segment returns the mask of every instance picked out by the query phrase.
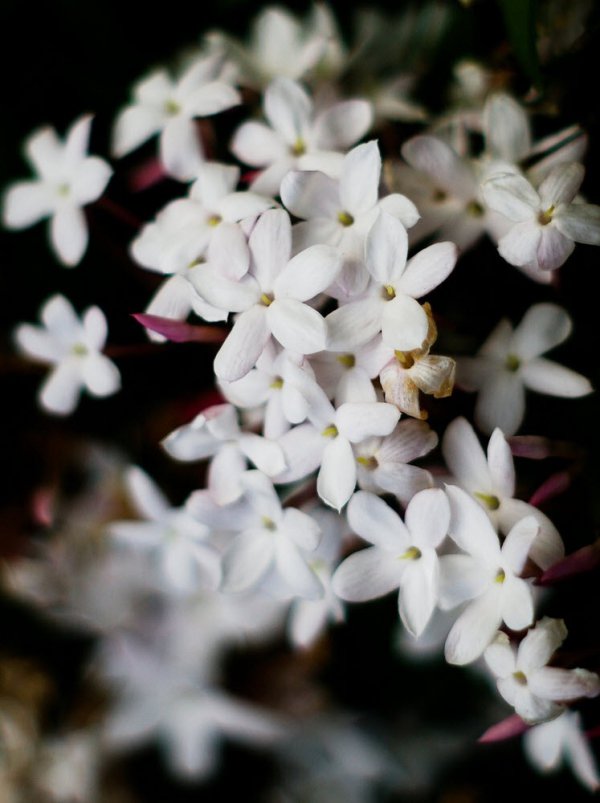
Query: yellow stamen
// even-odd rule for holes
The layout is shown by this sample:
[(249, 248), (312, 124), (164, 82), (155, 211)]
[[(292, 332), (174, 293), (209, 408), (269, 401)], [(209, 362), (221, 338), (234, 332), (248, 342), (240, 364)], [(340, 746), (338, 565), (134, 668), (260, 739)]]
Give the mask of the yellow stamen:
[(378, 463), (377, 459), (373, 456), (358, 456), (356, 459), (357, 462), (365, 468), (369, 470), (373, 470), (378, 467)]
[(338, 428), (334, 425), (329, 425), (321, 433), (323, 437), (335, 438), (338, 434)]
[(340, 211), (338, 214), (338, 220), (342, 225), (346, 227), (350, 226), (354, 223), (354, 219), (352, 215), (346, 211)]
[(478, 499), (484, 503), (487, 508), (491, 511), (497, 510), (500, 505), (500, 501), (498, 497), (494, 495), (481, 493), (479, 492), (474, 492), (474, 494)]
[(284, 382), (282, 378), (280, 377), (276, 377), (270, 385), (270, 388), (275, 389), (281, 389), (283, 386)]
[(506, 358), (505, 363), (505, 368), (509, 371), (514, 373), (519, 369), (521, 362), (519, 357), (513, 354), (509, 354)]
[(344, 354), (337, 356), (337, 361), (343, 366), (349, 369), (354, 367), (356, 362), (354, 354)]
[(499, 584), (503, 584), (505, 580), (506, 575), (504, 570), (503, 569), (499, 569), (495, 577), (495, 582)]
[(268, 295), (264, 293), (260, 295), (260, 302), (265, 306), (270, 306), (273, 300), (273, 298)]
[(420, 559), (422, 555), (421, 551), (415, 546), (411, 546), (404, 554), (400, 556), (401, 559), (416, 560)]
[(408, 369), (412, 367), (415, 362), (414, 358), (410, 352), (404, 352), (399, 350), (395, 350), (394, 353), (396, 358), (403, 368)]

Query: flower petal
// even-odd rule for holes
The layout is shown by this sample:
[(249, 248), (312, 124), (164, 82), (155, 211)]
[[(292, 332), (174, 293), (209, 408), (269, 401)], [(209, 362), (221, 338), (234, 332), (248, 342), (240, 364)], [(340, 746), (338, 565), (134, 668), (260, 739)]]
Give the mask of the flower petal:
[(243, 377), (252, 369), (270, 337), (270, 331), (267, 323), (266, 308), (259, 305), (255, 305), (240, 315), (215, 358), (214, 365), (214, 371), (218, 378), (228, 381), (234, 381)]
[(522, 373), (523, 382), (528, 389), (554, 396), (565, 398), (574, 398), (586, 395), (594, 391), (589, 379), (574, 371), (544, 358), (536, 358), (527, 363), (523, 368)]
[(53, 215), (51, 222), (51, 241), (58, 257), (66, 266), (73, 267), (81, 261), (88, 244), (88, 234), (85, 216), (82, 210), (78, 207), (69, 203), (65, 203), (60, 206)]
[(537, 622), (535, 627), (529, 630), (526, 636), (518, 647), (518, 666), (527, 675), (548, 663), (556, 651), (567, 637), (567, 629), (563, 620), (546, 617)]
[(429, 320), (427, 314), (419, 302), (407, 295), (402, 294), (385, 303), (382, 310), (381, 324), (382, 328), (382, 338), (385, 345), (393, 349), (404, 351), (411, 351), (422, 347), (429, 330)]
[(454, 268), (458, 255), (458, 250), (455, 244), (450, 242), (443, 242), (434, 244), (420, 251), (410, 259), (402, 276), (396, 285), (398, 291), (414, 298), (420, 298), (443, 282)]
[(377, 598), (385, 595), (398, 588), (404, 567), (400, 562), (390, 557), (389, 553), (383, 551), (376, 547), (369, 547), (346, 558), (333, 575), (332, 582), (333, 591), (341, 598), (350, 601), (359, 602)]
[(410, 502), (405, 512), (405, 522), (411, 537), (411, 544), (421, 547), (435, 549), (441, 542), (448, 532), (450, 521), (450, 508), (448, 499), (441, 489), (427, 489), (418, 493)]
[(316, 218), (335, 218), (341, 210), (341, 205), (338, 182), (323, 173), (316, 171), (290, 171), (282, 180), (280, 194), (283, 204), (294, 216), (306, 220)]
[(348, 506), (348, 522), (353, 531), (364, 539), (380, 549), (391, 553), (400, 554), (404, 552), (410, 544), (410, 534), (404, 523), (395, 511), (380, 498), (374, 494), (358, 490), (352, 497)]
[(274, 290), (277, 297), (289, 297), (302, 302), (310, 300), (323, 291), (334, 281), (342, 266), (342, 257), (338, 250), (328, 245), (314, 245), (304, 250), (291, 259), (282, 269), (274, 283)]
[(266, 311), (266, 317), (273, 336), (285, 348), (300, 354), (311, 354), (325, 349), (327, 336), (327, 327), (325, 321), (319, 312), (305, 304), (292, 298), (283, 298), (274, 300)]
[(600, 245), (600, 206), (589, 204), (577, 203), (559, 209), (553, 217), (553, 222), (557, 229), (566, 237), (579, 243), (594, 245)]
[(340, 406), (336, 413), (336, 424), (341, 434), (351, 442), (356, 443), (372, 436), (384, 436), (390, 434), (395, 427), (400, 415), (398, 409), (393, 405), (381, 402), (361, 403), (352, 403), (348, 402)]
[(496, 585), (468, 605), (453, 626), (448, 635), (445, 646), (445, 656), (448, 663), (456, 665), (465, 665), (477, 659), (491, 642), (501, 622), (501, 617), (499, 613), (501, 591), (500, 586)]
[(353, 217), (357, 217), (371, 210), (377, 202), (379, 195), (379, 184), (381, 169), (381, 157), (376, 139), (367, 143), (357, 146), (348, 153), (345, 158), (339, 185), (339, 196), (343, 211), (350, 213)]

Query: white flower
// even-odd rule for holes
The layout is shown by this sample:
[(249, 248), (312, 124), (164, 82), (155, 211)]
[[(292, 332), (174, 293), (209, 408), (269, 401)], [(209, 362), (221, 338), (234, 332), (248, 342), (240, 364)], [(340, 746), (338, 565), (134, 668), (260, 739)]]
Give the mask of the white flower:
[(596, 697), (600, 692), (600, 678), (595, 673), (579, 668), (570, 670), (546, 665), (567, 636), (567, 630), (562, 620), (545, 617), (530, 630), (517, 648), (511, 645), (507, 634), (499, 632), (484, 654), (485, 659), (492, 672), (498, 677), (497, 686), (502, 697), (514, 707), (517, 714), (527, 723), (534, 724), (556, 718), (564, 709), (563, 702), (583, 697)]
[(514, 331), (508, 319), (502, 319), (490, 335), (474, 358), (459, 358), (458, 363), (458, 383), (467, 390), (479, 390), (475, 411), (475, 421), (482, 431), (490, 433), (498, 426), (507, 437), (519, 429), (525, 415), (525, 388), (550, 395), (567, 398), (583, 396), (593, 391), (590, 382), (582, 375), (539, 356), (561, 343), (569, 336), (572, 326), (569, 316), (562, 308), (550, 303), (541, 303), (531, 307)]
[(314, 370), (317, 381), (337, 406), (347, 402), (358, 402), (377, 401), (377, 396), (372, 380), (377, 377), (382, 368), (393, 357), (393, 350), (384, 344), (380, 335), (360, 347), (336, 353), (328, 343), (328, 351), (321, 352), (310, 357), (310, 364)]
[(262, 214), (252, 231), (249, 241), (252, 261), (249, 273), (239, 281), (233, 281), (222, 275), (206, 270), (199, 271), (192, 280), (197, 292), (211, 305), (224, 310), (241, 313), (215, 359), (214, 368), (219, 379), (229, 381), (240, 379), (250, 371), (272, 336), (285, 348), (300, 354), (309, 354), (325, 349), (326, 325), (321, 315), (306, 303), (323, 291), (336, 278), (341, 266), (341, 258), (334, 248), (326, 245), (316, 245), (303, 251), (291, 259), (291, 225), (289, 217), (284, 210), (269, 210)]
[(422, 348), (428, 334), (429, 324), (427, 312), (416, 300), (440, 284), (453, 270), (457, 257), (457, 249), (453, 243), (436, 243), (418, 253), (407, 262), (408, 240), (406, 229), (399, 220), (381, 210), (366, 238), (366, 267), (370, 275), (371, 282), (364, 298), (345, 304), (327, 316), (328, 334), (328, 347), (336, 351), (348, 351), (366, 343), (381, 331), (383, 343), (392, 349), (407, 351)]
[(320, 169), (329, 175), (338, 175), (343, 159), (343, 152), (363, 137), (371, 125), (373, 116), (370, 103), (363, 100), (350, 100), (336, 103), (315, 116), (312, 99), (301, 85), (287, 78), (278, 77), (267, 87), (264, 97), (264, 110), (269, 126), (255, 121), (246, 122), (236, 131), (230, 147), (232, 151), (240, 161), (263, 170), (252, 183), (252, 189), (257, 192), (272, 195), (278, 194), (281, 181), (288, 171), (294, 169)]
[(533, 516), (540, 526), (540, 531), (530, 550), (530, 557), (541, 569), (547, 569), (564, 556), (564, 546), (558, 532), (550, 520), (534, 506), (513, 497), (515, 493), (515, 475), (514, 464), (510, 448), (501, 430), (495, 429), (488, 443), (487, 458), (471, 425), (463, 418), (457, 418), (447, 427), (442, 443), (442, 450), (446, 464), (459, 485), (477, 499), (487, 513), (494, 526), (506, 535), (517, 521), (528, 516)]
[(158, 70), (135, 85), (133, 92), (134, 102), (121, 111), (116, 121), (113, 136), (113, 152), (116, 157), (121, 157), (133, 150), (157, 133), (161, 132), (160, 143), (161, 161), (169, 174), (184, 181), (194, 178), (203, 161), (202, 147), (193, 119), (216, 114), (238, 104), (240, 100), (239, 93), (222, 78), (223, 63), (220, 55), (201, 58), (193, 62), (176, 82), (163, 70)]
[(180, 461), (194, 461), (212, 457), (208, 472), (207, 487), (218, 505), (230, 504), (243, 494), (242, 478), (249, 460), (268, 476), (274, 476), (284, 470), (285, 463), (281, 447), (276, 443), (254, 433), (241, 431), (238, 423), (236, 410), (231, 404), (211, 406), (195, 417), (192, 422), (176, 429), (162, 441), (162, 445), (169, 455)]
[(451, 511), (450, 536), (466, 554), (446, 555), (440, 559), (441, 571), (440, 608), (450, 609), (468, 600), (472, 600), (456, 621), (447, 638), (445, 648), (446, 661), (453, 664), (467, 664), (479, 657), (491, 641), (502, 622), (515, 631), (522, 630), (533, 623), (534, 611), (531, 584), (518, 576), (524, 567), (532, 544), (539, 532), (539, 525), (532, 515), (520, 520), (511, 530), (501, 546), (497, 535), (485, 512), (474, 499), (457, 487), (447, 485), (446, 492), (450, 501)]
[(85, 389), (94, 396), (103, 397), (115, 393), (120, 387), (120, 374), (115, 365), (101, 353), (107, 334), (107, 325), (103, 312), (97, 307), (90, 307), (85, 311), (81, 320), (77, 316), (71, 304), (64, 296), (56, 295), (45, 302), (40, 311), (42, 327), (23, 323), (15, 330), (15, 339), (20, 349), (31, 358), (53, 366), (52, 371), (42, 385), (38, 394), (39, 402), (47, 411), (66, 416), (76, 408), (81, 390)]
[(543, 270), (553, 270), (561, 266), (573, 251), (575, 242), (600, 245), (600, 206), (573, 201), (583, 180), (584, 170), (579, 163), (566, 163), (554, 167), (536, 191), (525, 177), (516, 172), (500, 172), (489, 177), (482, 186), (483, 194), (489, 206), (514, 222), (513, 226), (499, 241), (498, 250), (505, 260), (514, 265)]
[(555, 719), (532, 728), (524, 734), (524, 746), (525, 752), (531, 763), (543, 772), (550, 772), (559, 768), (563, 761), (568, 764), (579, 781), (591, 791), (597, 791), (600, 786), (600, 779), (592, 750), (584, 733), (580, 714), (575, 711), (566, 710)]
[(47, 127), (32, 134), (25, 143), (26, 157), (38, 175), (37, 179), (18, 183), (9, 187), (4, 199), (3, 219), (6, 226), (14, 229), (26, 228), (47, 217), (51, 218), (50, 227), (50, 239), (52, 247), (60, 261), (68, 267), (76, 266), (84, 255), (88, 241), (87, 225), (82, 207), (96, 200), (103, 192), (112, 174), (110, 166), (99, 157), (87, 156), (87, 152), (92, 116), (88, 114), (76, 120), (68, 131), (64, 142), (60, 141), (54, 129)]
[(134, 466), (129, 469), (126, 475), (127, 488), (136, 509), (145, 521), (124, 520), (112, 522), (108, 528), (109, 534), (128, 548), (151, 554), (156, 562), (159, 575), (169, 590), (182, 593), (193, 593), (203, 588), (216, 589), (221, 577), (219, 555), (213, 548), (205, 543), (210, 534), (208, 527), (194, 519), (185, 508), (173, 508), (149, 476), (139, 468)]
[(439, 570), (436, 549), (447, 534), (450, 517), (448, 501), (440, 489), (427, 489), (416, 494), (406, 509), (405, 522), (382, 500), (373, 494), (359, 491), (352, 498), (348, 507), (348, 522), (355, 532), (374, 546), (353, 554), (338, 567), (333, 579), (333, 589), (342, 598), (351, 601), (363, 601), (379, 597), (399, 588), (399, 613), (405, 627), (416, 637), (422, 633), (430, 619), (438, 598)]

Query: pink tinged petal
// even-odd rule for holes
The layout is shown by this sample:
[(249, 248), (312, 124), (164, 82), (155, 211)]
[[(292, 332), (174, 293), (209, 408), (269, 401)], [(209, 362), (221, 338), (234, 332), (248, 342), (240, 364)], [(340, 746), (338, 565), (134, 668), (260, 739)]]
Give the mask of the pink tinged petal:
[(405, 351), (409, 351), (421, 348), (427, 336), (429, 325), (427, 314), (419, 302), (407, 295), (396, 295), (392, 300), (385, 303), (382, 310), (381, 322), (383, 343), (390, 348)]
[(243, 492), (242, 475), (247, 468), (246, 461), (237, 444), (230, 443), (222, 446), (213, 458), (209, 466), (207, 480), (207, 486), (211, 496), (218, 505), (227, 505), (239, 499)]
[(112, 139), (112, 153), (116, 158), (120, 158), (134, 150), (153, 136), (161, 131), (166, 121), (166, 116), (162, 110), (154, 107), (137, 105), (125, 108), (119, 115), (116, 121)]
[(227, 381), (234, 381), (243, 377), (252, 369), (270, 337), (270, 331), (267, 323), (266, 308), (256, 305), (241, 314), (215, 358), (214, 365), (214, 370), (218, 378)]
[(428, 489), (422, 491), (414, 497), (408, 505), (405, 515), (405, 522), (411, 537), (411, 543), (419, 547), (434, 549), (439, 545), (448, 532), (450, 521), (450, 508), (447, 497), (441, 489)]
[(36, 181), (14, 183), (5, 194), (3, 205), (3, 222), (6, 227), (14, 229), (26, 228), (51, 215), (55, 209), (56, 201), (56, 194), (47, 184)]
[(371, 126), (373, 119), (372, 104), (364, 100), (349, 100), (337, 103), (320, 113), (316, 119), (312, 131), (312, 137), (320, 150), (346, 150), (365, 135)]
[(473, 428), (465, 418), (459, 417), (449, 424), (444, 435), (442, 445), (442, 451), (445, 462), (451, 473), (461, 486), (471, 493), (478, 491), (488, 494), (493, 492), (493, 484), (488, 464), (483, 450)]
[(399, 598), (399, 612), (401, 620), (408, 631), (415, 637), (419, 637), (425, 629), (431, 618), (438, 598), (439, 572), (438, 559), (434, 550), (426, 549), (417, 560), (405, 560), (405, 569), (401, 578), (401, 588)]
[(529, 308), (519, 325), (516, 329), (509, 347), (523, 360), (529, 360), (542, 354), (560, 344), (571, 334), (572, 324), (570, 317), (564, 309), (553, 303), (538, 303)]
[(281, 271), (274, 282), (274, 290), (277, 298), (289, 297), (302, 302), (310, 300), (323, 291), (334, 281), (342, 266), (342, 258), (338, 250), (328, 245), (315, 245), (310, 247), (293, 257)]
[(440, 558), (440, 580), (439, 603), (442, 610), (449, 610), (468, 600), (478, 597), (489, 587), (490, 576), (480, 562), (468, 555), (445, 555)]
[(104, 160), (97, 157), (88, 157), (79, 165), (71, 182), (71, 192), (76, 202), (80, 205), (85, 205), (94, 201), (101, 196), (113, 173), (112, 169)]
[(500, 547), (498, 537), (485, 511), (475, 500), (460, 488), (453, 486), (446, 486), (446, 492), (449, 499), (451, 512), (450, 533), (452, 538), (461, 549), (487, 564), (491, 564), (500, 560)]
[(519, 631), (531, 626), (534, 622), (535, 614), (531, 585), (523, 579), (507, 575), (501, 586), (502, 590), (502, 598), (498, 605), (503, 621), (511, 630)]
[(575, 197), (583, 180), (585, 171), (582, 165), (574, 162), (557, 165), (548, 175), (541, 184), (538, 191), (544, 208), (561, 204), (570, 204)]
[(280, 437), (279, 442), (283, 450), (287, 469), (275, 478), (276, 483), (284, 483), (293, 482), (307, 476), (317, 469), (321, 462), (322, 453), (325, 444), (320, 432), (311, 424), (306, 423), (293, 428)]
[(53, 247), (59, 259), (68, 267), (73, 267), (81, 261), (88, 244), (88, 234), (85, 216), (80, 208), (69, 203), (65, 203), (58, 208), (52, 217), (50, 234)]
[(291, 224), (289, 216), (283, 209), (272, 209), (264, 212), (259, 218), (250, 235), (249, 244), (252, 260), (251, 272), (260, 286), (263, 293), (270, 293), (273, 289), (275, 280), (284, 266), (289, 262), (291, 251)]
[(286, 143), (292, 146), (305, 135), (312, 116), (313, 106), (311, 99), (301, 85), (285, 77), (280, 77), (273, 80), (264, 93), (264, 105), (265, 115), (274, 130), (282, 136)]
[(588, 379), (575, 371), (543, 358), (538, 358), (530, 361), (523, 368), (521, 374), (523, 382), (528, 389), (554, 396), (565, 398), (574, 398), (586, 395), (593, 391), (593, 387)]
[(563, 620), (546, 617), (537, 622), (535, 627), (530, 630), (519, 646), (518, 653), (518, 668), (527, 675), (546, 665), (567, 637), (567, 629)]
[(337, 409), (335, 422), (340, 434), (353, 443), (357, 443), (370, 436), (384, 436), (390, 434), (395, 427), (400, 415), (399, 411), (394, 405), (378, 402), (372, 403), (345, 403)]
[(241, 162), (256, 167), (264, 167), (285, 158), (288, 154), (288, 149), (279, 135), (263, 123), (253, 122), (246, 122), (237, 129), (229, 148)]
[(133, 314), (132, 316), (143, 326), (151, 332), (173, 342), (187, 342), (220, 343), (224, 341), (226, 334), (224, 330), (216, 327), (191, 325), (177, 320), (149, 314)]
[(121, 385), (121, 380), (120, 373), (116, 366), (106, 357), (100, 354), (92, 354), (82, 359), (81, 372), (81, 378), (89, 393), (98, 397), (104, 397), (112, 394), (118, 391)]
[(175, 117), (168, 122), (161, 135), (160, 142), (160, 150), (161, 160), (167, 172), (176, 179), (187, 181), (195, 177), (203, 163), (203, 154), (198, 132), (194, 123), (185, 117)]
[(286, 537), (288, 537), (299, 547), (305, 550), (314, 551), (317, 547), (321, 538), (321, 529), (319, 525), (312, 517), (293, 507), (288, 507), (283, 512), (282, 529), (285, 529)]
[(422, 250), (410, 259), (403, 274), (395, 286), (398, 291), (414, 298), (420, 298), (443, 282), (454, 268), (458, 255), (458, 250), (454, 243), (445, 242), (434, 244)]
[(230, 85), (222, 81), (212, 81), (193, 91), (186, 99), (183, 105), (185, 114), (191, 116), (210, 116), (219, 113), (239, 104), (241, 100), (240, 94)]
[(386, 303), (381, 298), (371, 297), (341, 306), (327, 316), (326, 321), (328, 332), (327, 348), (331, 351), (351, 351), (368, 342), (380, 331), (382, 314)]
[(500, 213), (510, 220), (517, 222), (533, 220), (540, 207), (540, 198), (538, 194), (525, 177), (517, 173), (501, 173), (490, 178), (482, 184), (482, 191), (485, 201), (491, 209)]
[(528, 731), (528, 725), (516, 714), (514, 714), (487, 729), (477, 741), (483, 744), (491, 743), (516, 737)]
[(282, 472), (286, 467), (282, 449), (279, 444), (253, 433), (243, 433), (238, 440), (239, 448), (243, 453), (257, 468), (268, 476), (272, 477)]
[(355, 553), (343, 561), (334, 574), (332, 580), (332, 587), (336, 595), (347, 601), (358, 602), (379, 598), (393, 591), (398, 588), (405, 566), (393, 556), (377, 547), (371, 547)]
[(578, 550), (561, 560), (551, 563), (538, 582), (541, 585), (551, 585), (555, 583), (572, 577), (585, 572), (593, 571), (600, 566), (600, 544), (596, 542)]
[(572, 476), (570, 470), (565, 470), (553, 474), (539, 486), (529, 499), (529, 503), (535, 506), (542, 506), (550, 500), (564, 493), (572, 484)]
[(517, 667), (516, 662), (516, 650), (511, 644), (509, 637), (504, 632), (498, 632), (496, 637), (486, 649), (484, 655), (485, 662), (493, 673), (498, 677), (503, 678), (508, 676), (515, 672)]
[(316, 171), (291, 171), (283, 179), (281, 183), (280, 194), (284, 206), (295, 216), (302, 219), (323, 218), (336, 218), (342, 207), (338, 182), (323, 173)]
[(600, 245), (600, 205), (582, 204), (577, 203), (558, 209), (552, 220), (557, 229), (566, 237), (579, 243), (594, 245)]
[(278, 342), (285, 348), (301, 354), (311, 354), (326, 349), (327, 327), (324, 319), (315, 309), (292, 298), (277, 298), (266, 310), (266, 319), (273, 335)]
[(381, 211), (370, 230), (366, 242), (366, 265), (372, 277), (381, 285), (389, 285), (398, 281), (405, 268), (408, 249), (408, 238), (405, 227), (395, 218), (386, 212)]
[(448, 663), (456, 665), (465, 665), (477, 659), (491, 642), (501, 622), (500, 608), (501, 590), (500, 585), (494, 585), (481, 596), (469, 604), (453, 626), (448, 635), (445, 646), (445, 656)]
[(525, 220), (514, 225), (498, 242), (498, 250), (500, 254), (509, 264), (517, 266), (525, 266), (531, 263), (537, 264), (537, 256), (542, 234), (542, 228), (535, 221)]
[(372, 209), (377, 202), (379, 195), (379, 184), (381, 169), (381, 157), (376, 139), (353, 148), (347, 155), (346, 154), (339, 185), (339, 195), (342, 209), (338, 211), (346, 211), (354, 217), (358, 217)]
[(485, 105), (483, 115), (483, 124), (486, 137), (486, 147), (495, 156), (510, 162), (519, 162), (529, 154), (531, 147), (531, 138), (529, 120), (525, 111), (521, 105), (507, 94), (497, 93), (489, 97)]
[(500, 429), (496, 428), (492, 434), (488, 443), (487, 456), (489, 471), (492, 481), (493, 487), (499, 496), (504, 497), (513, 497), (515, 490), (515, 476), (514, 463), (510, 447), (504, 435)]
[(312, 600), (322, 598), (324, 591), (323, 586), (315, 573), (309, 567), (299, 551), (297, 546), (286, 538), (282, 538), (277, 543), (275, 560), (278, 572), (295, 595)]
[(537, 261), (538, 265), (541, 270), (554, 270), (560, 267), (564, 263), (574, 250), (575, 245), (573, 241), (563, 236), (555, 226), (547, 225), (542, 228), (541, 233), (541, 237), (537, 251)]
[(159, 522), (163, 520), (170, 509), (170, 505), (167, 499), (149, 475), (137, 466), (132, 466), (126, 471), (125, 478), (128, 491), (139, 514), (148, 520)]
[(499, 510), (499, 524), (502, 532), (507, 533), (520, 520), (528, 516), (534, 516), (540, 528), (537, 536), (530, 549), (529, 556), (540, 568), (547, 569), (563, 557), (564, 553), (564, 547), (560, 535), (554, 525), (543, 513), (524, 501), (515, 499), (504, 499)]
[(61, 415), (67, 415), (74, 411), (78, 401), (82, 385), (79, 361), (75, 358), (70, 358), (58, 364), (50, 373), (40, 388), (38, 397), (41, 404), (47, 411)]
[(512, 435), (519, 429), (525, 414), (525, 392), (520, 375), (505, 370), (501, 370), (493, 376), (480, 390), (475, 410), (475, 419), (478, 426), (483, 432), (490, 433), (496, 428), (500, 428), (505, 435)]
[(523, 569), (528, 558), (531, 547), (540, 530), (540, 526), (534, 516), (528, 516), (515, 524), (510, 531), (504, 541), (501, 552), (503, 564), (509, 567), (514, 574), (519, 574)]
[(256, 586), (265, 575), (272, 564), (275, 554), (274, 536), (261, 529), (246, 531), (237, 536), (223, 557), (222, 565), (223, 577), (221, 587), (222, 591), (235, 593), (245, 591)]
[(409, 531), (396, 512), (391, 509), (384, 501), (374, 494), (358, 490), (352, 497), (348, 506), (348, 522), (353, 531), (364, 539), (379, 548), (396, 556), (403, 553), (411, 544)]
[(401, 421), (393, 432), (380, 444), (377, 457), (380, 464), (395, 463), (407, 463), (429, 453), (438, 443), (437, 434), (424, 422), (411, 419)]
[(217, 404), (212, 406), (205, 408), (204, 412), (196, 417), (191, 424), (193, 430), (205, 428), (216, 439), (221, 440), (236, 439), (240, 436), (240, 431), (237, 412), (233, 406), (229, 404)]
[(414, 226), (420, 218), (419, 212), (413, 202), (403, 195), (398, 193), (393, 193), (380, 199), (377, 204), (376, 208), (385, 212), (396, 218), (407, 228)]
[(58, 363), (64, 356), (65, 350), (62, 344), (56, 340), (45, 330), (39, 327), (28, 324), (21, 324), (16, 329), (14, 333), (14, 338), (17, 345), (28, 357), (44, 362), (51, 363)]
[(425, 489), (433, 487), (433, 478), (429, 472), (418, 467), (401, 463), (393, 464), (383, 464), (379, 460), (379, 466), (373, 470), (362, 471), (359, 465), (358, 477), (359, 485), (366, 490), (376, 490), (394, 494), (398, 498), (402, 505), (406, 506), (415, 494)]
[(317, 479), (317, 493), (324, 502), (339, 512), (350, 498), (356, 485), (356, 465), (351, 445), (346, 438), (339, 436), (326, 445), (322, 455), (321, 466)]
[(424, 135), (414, 137), (404, 144), (402, 148), (402, 156), (412, 167), (427, 174), (435, 184), (450, 194), (466, 200), (472, 199), (476, 191), (476, 182), (472, 173), (465, 161), (456, 154), (449, 145), (436, 137)]
[(580, 668), (570, 670), (553, 667), (542, 667), (529, 676), (529, 685), (532, 693), (544, 699), (556, 701), (564, 701), (577, 699), (581, 697), (595, 698), (600, 692), (600, 678), (596, 673)]

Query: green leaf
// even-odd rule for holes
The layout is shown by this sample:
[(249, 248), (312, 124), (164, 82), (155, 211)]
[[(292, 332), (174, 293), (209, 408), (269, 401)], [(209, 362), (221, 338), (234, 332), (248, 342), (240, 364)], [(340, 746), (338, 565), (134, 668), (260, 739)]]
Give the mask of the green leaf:
[(504, 19), (509, 39), (516, 57), (525, 73), (535, 86), (540, 88), (542, 84), (542, 77), (536, 44), (536, 0), (498, 0)]

